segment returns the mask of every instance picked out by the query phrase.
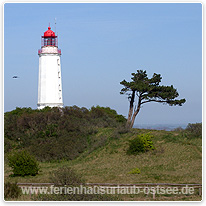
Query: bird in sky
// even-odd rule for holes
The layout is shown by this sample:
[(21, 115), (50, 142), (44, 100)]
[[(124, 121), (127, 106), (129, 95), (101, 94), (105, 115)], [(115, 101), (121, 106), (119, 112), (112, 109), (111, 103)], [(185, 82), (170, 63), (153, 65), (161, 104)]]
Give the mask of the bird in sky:
[(13, 76), (13, 78), (20, 78), (17, 76)]

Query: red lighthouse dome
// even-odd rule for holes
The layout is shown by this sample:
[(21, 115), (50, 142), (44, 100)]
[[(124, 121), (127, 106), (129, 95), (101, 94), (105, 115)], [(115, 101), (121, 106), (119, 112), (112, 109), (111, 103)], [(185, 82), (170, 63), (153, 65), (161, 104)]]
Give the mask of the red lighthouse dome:
[(44, 37), (55, 37), (55, 32), (52, 31), (50, 26), (49, 26), (47, 31), (45, 32), (44, 33)]
[[(62, 50), (58, 49), (58, 39), (56, 35), (55, 36), (55, 32), (52, 31), (50, 26), (49, 26), (47, 31), (45, 31), (43, 36), (41, 36), (41, 49), (38, 50), (38, 54), (41, 55), (41, 54), (49, 52), (49, 53), (53, 53), (61, 55), (61, 51)], [(55, 47), (57, 48), (54, 48)]]
[(50, 26), (49, 26), (47, 31), (43, 33), (45, 34), (42, 36), (42, 47), (49, 46), (54, 46), (58, 47), (57, 42), (57, 35), (56, 37), (55, 32), (52, 31)]

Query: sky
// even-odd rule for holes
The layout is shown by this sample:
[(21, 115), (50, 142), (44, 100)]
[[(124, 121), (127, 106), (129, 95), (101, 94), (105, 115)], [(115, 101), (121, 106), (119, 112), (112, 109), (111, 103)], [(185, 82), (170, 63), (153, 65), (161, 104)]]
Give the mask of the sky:
[[(38, 50), (41, 46), (41, 37), (50, 24), (52, 30), (58, 34), (58, 45), (62, 52), (61, 63), (64, 106), (76, 106), (89, 108), (98, 105), (114, 109), (127, 118), (129, 103), (126, 95), (119, 95), (123, 86), (119, 84), (122, 80), (131, 81), (131, 73), (139, 69), (146, 70), (149, 78), (155, 73), (162, 74), (162, 85), (174, 85), (180, 95), (178, 99), (185, 98), (187, 102), (182, 106), (170, 106), (157, 103), (148, 103), (142, 107), (136, 119), (135, 124), (184, 124), (202, 122), (202, 5), (197, 3), (84, 3), (5, 3), (4, 8), (4, 112), (10, 111), (18, 107), (26, 107), (37, 108), (38, 86), (38, 75), (39, 63)], [(14, 74), (21, 78), (13, 79)], [(55, 27), (55, 17), (56, 19), (56, 30)]]

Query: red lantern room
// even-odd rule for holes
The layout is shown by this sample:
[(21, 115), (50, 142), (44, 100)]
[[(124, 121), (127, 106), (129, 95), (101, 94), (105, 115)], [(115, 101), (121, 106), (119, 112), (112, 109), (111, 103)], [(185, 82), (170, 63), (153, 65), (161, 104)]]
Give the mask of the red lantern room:
[(44, 36), (42, 36), (41, 47), (48, 46), (54, 46), (58, 47), (57, 39), (57, 35), (56, 37), (55, 32), (52, 31), (50, 26), (49, 26), (47, 31), (45, 33), (44, 31)]

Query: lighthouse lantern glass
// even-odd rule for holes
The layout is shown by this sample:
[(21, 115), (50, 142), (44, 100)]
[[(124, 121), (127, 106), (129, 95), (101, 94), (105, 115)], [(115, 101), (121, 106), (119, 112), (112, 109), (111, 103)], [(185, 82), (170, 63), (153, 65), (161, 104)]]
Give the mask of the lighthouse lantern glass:
[(42, 46), (41, 44), (42, 47), (47, 46), (57, 46), (55, 47), (59, 46), (57, 44), (57, 38), (55, 37), (56, 38), (50, 37), (45, 37), (47, 38), (43, 37), (42, 38)]
[(50, 26), (49, 26), (47, 31), (45, 33), (44, 31), (44, 36), (42, 36), (42, 45), (41, 45), (42, 47), (47, 46), (54, 46), (58, 47), (57, 40), (57, 35), (56, 37), (55, 32), (52, 31)]

